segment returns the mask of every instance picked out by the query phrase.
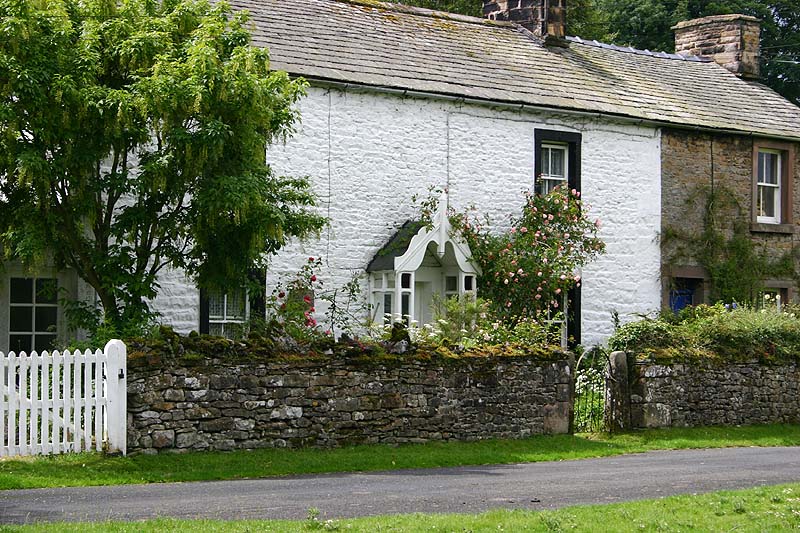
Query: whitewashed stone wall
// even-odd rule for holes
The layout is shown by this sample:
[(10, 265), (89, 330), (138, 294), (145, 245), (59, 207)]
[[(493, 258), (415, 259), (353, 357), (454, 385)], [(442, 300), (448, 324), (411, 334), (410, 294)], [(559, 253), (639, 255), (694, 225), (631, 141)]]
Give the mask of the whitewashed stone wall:
[(159, 274), (160, 288), (156, 298), (151, 302), (151, 309), (161, 314), (161, 321), (172, 326), (178, 332), (186, 333), (199, 330), (200, 309), (199, 304), (199, 292), (195, 285), (182, 270), (166, 269)]
[[(291, 245), (276, 256), (268, 275), (270, 282), (296, 271), (309, 256), (323, 257), (326, 270), (321, 277), (329, 289), (344, 284), (352, 274), (362, 272), (371, 258), (405, 220), (416, 217), (417, 209), (410, 200), (413, 194), (425, 197), (430, 186), (449, 187), (451, 203), (459, 209), (474, 204), (502, 225), (521, 208), (524, 191), (532, 187), (534, 168), (534, 132), (538, 127), (582, 133), (582, 186), (584, 199), (592, 206), (590, 213), (603, 221), (602, 236), (607, 244), (607, 255), (585, 269), (583, 300), (583, 345), (602, 343), (612, 331), (611, 312), (616, 309), (624, 320), (630, 313), (651, 311), (660, 308), (660, 252), (656, 240), (660, 226), (660, 135), (657, 129), (612, 123), (598, 119), (518, 110), (496, 109), (450, 101), (430, 100), (368, 92), (312, 87), (300, 106), (302, 121), (295, 134), (286, 144), (269, 148), (268, 159), (278, 173), (310, 176), (319, 199), (320, 211), (330, 219), (330, 226), (319, 239)], [(166, 321), (181, 331), (197, 329), (196, 290), (179, 273), (162, 278), (162, 293), (154, 304)]]

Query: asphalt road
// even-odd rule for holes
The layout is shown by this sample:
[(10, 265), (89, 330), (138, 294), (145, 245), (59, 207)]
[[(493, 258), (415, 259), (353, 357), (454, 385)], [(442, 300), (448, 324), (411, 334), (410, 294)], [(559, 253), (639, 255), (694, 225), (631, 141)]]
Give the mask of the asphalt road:
[(180, 483), (105, 487), (0, 491), (0, 523), (28, 523), (40, 521), (74, 521), (139, 520), (158, 517), (232, 519), (305, 518), (310, 507), (319, 508), (322, 518), (331, 518), (415, 512), (437, 513), (464, 512), (474, 513), (493, 508), (524, 509), (550, 509), (578, 504), (599, 504), (688, 493), (697, 493), (800, 481), (800, 447), (740, 448), (654, 452), (607, 458), (558, 462), (364, 473), (313, 475), (225, 482)]

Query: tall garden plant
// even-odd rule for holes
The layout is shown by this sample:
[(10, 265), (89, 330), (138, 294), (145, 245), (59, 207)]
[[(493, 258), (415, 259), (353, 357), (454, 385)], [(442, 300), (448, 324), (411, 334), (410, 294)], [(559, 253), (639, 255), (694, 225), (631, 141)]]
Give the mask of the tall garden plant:
[(558, 187), (546, 195), (526, 194), (521, 216), (512, 220), (510, 230), (501, 233), (493, 232), (488, 223), (488, 218), (479, 216), (474, 209), (454, 216), (453, 221), (471, 248), (474, 260), (483, 271), (479, 284), (479, 291), (482, 297), (491, 300), (493, 312), (507, 324), (514, 325), (523, 319), (546, 320), (563, 310), (564, 296), (569, 289), (580, 284), (580, 277), (577, 273), (580, 268), (604, 252), (605, 245), (598, 235), (600, 220), (591, 220), (581, 201), (579, 191)]

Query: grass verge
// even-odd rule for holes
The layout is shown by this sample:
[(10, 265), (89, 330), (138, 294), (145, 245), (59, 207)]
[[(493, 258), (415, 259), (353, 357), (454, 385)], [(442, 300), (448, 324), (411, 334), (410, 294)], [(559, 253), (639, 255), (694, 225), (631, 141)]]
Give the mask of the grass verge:
[(271, 449), (249, 451), (164, 454), (155, 456), (111, 457), (92, 453), (0, 460), (0, 489), (10, 489), (236, 479), (315, 473), (383, 470), (566, 460), (616, 455), (654, 450), (746, 446), (787, 446), (800, 445), (800, 425), (765, 425), (761, 426), (649, 430), (616, 435), (599, 434), (540, 436), (519, 440), (492, 440), (473, 442), (441, 442), (393, 447), (382, 445), (358, 446), (330, 450), (310, 449), (293, 450)]
[(132, 523), (109, 522), (92, 524), (88, 523), (0, 527), (0, 531), (12, 533), (45, 532), (194, 532), (198, 531), (217, 532), (293, 532), (316, 531), (393, 532), (442, 531), (450, 532), (511, 531), (585, 531), (590, 532), (645, 531), (672, 532), (693, 530), (698, 531), (786, 531), (800, 528), (800, 483), (735, 491), (727, 491), (698, 495), (678, 496), (618, 504), (572, 507), (554, 511), (496, 510), (476, 515), (442, 515), (420, 514), (386, 516), (352, 519), (327, 520), (311, 517), (304, 521), (247, 521), (177, 520), (165, 519)]

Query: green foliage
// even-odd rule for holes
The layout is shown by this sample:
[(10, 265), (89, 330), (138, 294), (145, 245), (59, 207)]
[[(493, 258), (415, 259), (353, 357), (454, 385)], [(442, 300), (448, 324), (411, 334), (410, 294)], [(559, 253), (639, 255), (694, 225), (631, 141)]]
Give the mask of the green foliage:
[(719, 303), (713, 306), (703, 305), (681, 311), (678, 315), (668, 312), (657, 318), (648, 318), (622, 325), (609, 340), (609, 348), (676, 359), (696, 357), (735, 361), (753, 359), (768, 363), (800, 360), (800, 319), (791, 307), (781, 311), (773, 307), (758, 310), (746, 306), (724, 305)]
[(703, 215), (703, 227), (699, 232), (678, 228), (667, 228), (662, 237), (662, 244), (676, 244), (676, 251), (669, 261), (673, 263), (681, 258), (693, 258), (708, 272), (711, 288), (710, 301), (753, 303), (763, 289), (763, 280), (769, 278), (796, 278), (794, 253), (790, 252), (777, 259), (771, 259), (765, 246), (760, 246), (753, 240), (749, 226), (749, 215), (740, 205), (730, 190), (720, 185), (713, 189), (702, 185), (691, 195), (688, 208), (695, 209), (695, 202), (702, 201)]
[(555, 325), (524, 318), (513, 324), (505, 323), (493, 315), (491, 302), (468, 295), (444, 299), (435, 295), (433, 304), (434, 318), (433, 323), (407, 328), (404, 322), (373, 324), (369, 330), (370, 338), (365, 341), (358, 341), (358, 349), (369, 350), (373, 347), (392, 350), (400, 340), (410, 341), (409, 357), (441, 356), (447, 358), (501, 356), (532, 356), (546, 360), (560, 357), (560, 329)]
[[(246, 329), (251, 340), (255, 338), (271, 339), (282, 345), (284, 351), (324, 350), (332, 344), (335, 335), (345, 333), (352, 335), (352, 332), (362, 328), (364, 315), (367, 308), (361, 289), (359, 275), (355, 274), (341, 287), (326, 289), (318, 274), (322, 266), (322, 258), (309, 257), (307, 261), (298, 272), (280, 282), (266, 302), (267, 320), (259, 319), (251, 320)], [(318, 301), (324, 303), (325, 323), (330, 327), (324, 331), (315, 318), (318, 313), (316, 306)]]
[(434, 323), (423, 326), (414, 331), (414, 340), (424, 350), (441, 346), (453, 348), (457, 351), (485, 350), (494, 347), (504, 347), (510, 350), (526, 347), (537, 347), (554, 350), (559, 346), (560, 340), (559, 328), (549, 324), (526, 318), (521, 319), (512, 324), (504, 322), (493, 313), (493, 307), (490, 301), (468, 295), (446, 299), (436, 296), (433, 303)]
[[(590, 39), (607, 40), (608, 35), (607, 30), (609, 26), (604, 14), (600, 9), (596, 0), (568, 0), (567, 5), (567, 27), (569, 35), (578, 35), (584, 38)], [(388, 0), (393, 3), (398, 3), (475, 17), (483, 17), (483, 0)]]
[(267, 319), (265, 336), (279, 337), (286, 342), (298, 342), (302, 344), (312, 344), (319, 341), (324, 334), (319, 327), (314, 316), (316, 312), (315, 303), (315, 295), (322, 290), (322, 281), (318, 279), (315, 271), (321, 267), (321, 258), (309, 257), (307, 262), (302, 266), (300, 270), (287, 281), (276, 286), (272, 294), (267, 301)]
[(580, 283), (580, 278), (574, 274), (576, 270), (604, 252), (605, 245), (597, 235), (600, 220), (591, 221), (580, 201), (580, 192), (558, 187), (546, 195), (527, 194), (520, 218), (512, 219), (510, 230), (499, 234), (491, 232), (487, 227), (487, 219), (483, 220), (472, 211), (452, 216), (453, 226), (459, 230), (471, 248), (473, 261), (483, 270), (478, 284), (481, 295), (493, 302), (492, 311), (501, 321), (512, 325), (524, 318), (545, 322), (563, 310), (563, 297), (569, 289)]
[(613, 351), (641, 351), (645, 349), (660, 349), (669, 348), (681, 344), (677, 337), (675, 324), (658, 318), (645, 317), (640, 320), (622, 325), (616, 330), (608, 342), (609, 349)]
[(467, 16), (482, 17), (483, 13), (483, 0), (394, 0), (388, 0), (392, 3), (398, 3), (440, 11), (462, 14)]
[(321, 228), (324, 220), (310, 211), (314, 201), (306, 179), (276, 177), (265, 163), (265, 145), (290, 134), (297, 115), (294, 105), (304, 92), (304, 83), (269, 69), (268, 51), (251, 47), (247, 16), (232, 13), (227, 4), (196, 0), (153, 2), (146, 0), (47, 0), (40, 2), (0, 1), (0, 242), (7, 260), (16, 258), (33, 267), (52, 260), (58, 268), (70, 267), (96, 291), (103, 309), (103, 321), (115, 329), (149, 322), (148, 300), (158, 292), (157, 274), (167, 267), (183, 268), (206, 287), (243, 287), (247, 272), (294, 236), (304, 236)]

